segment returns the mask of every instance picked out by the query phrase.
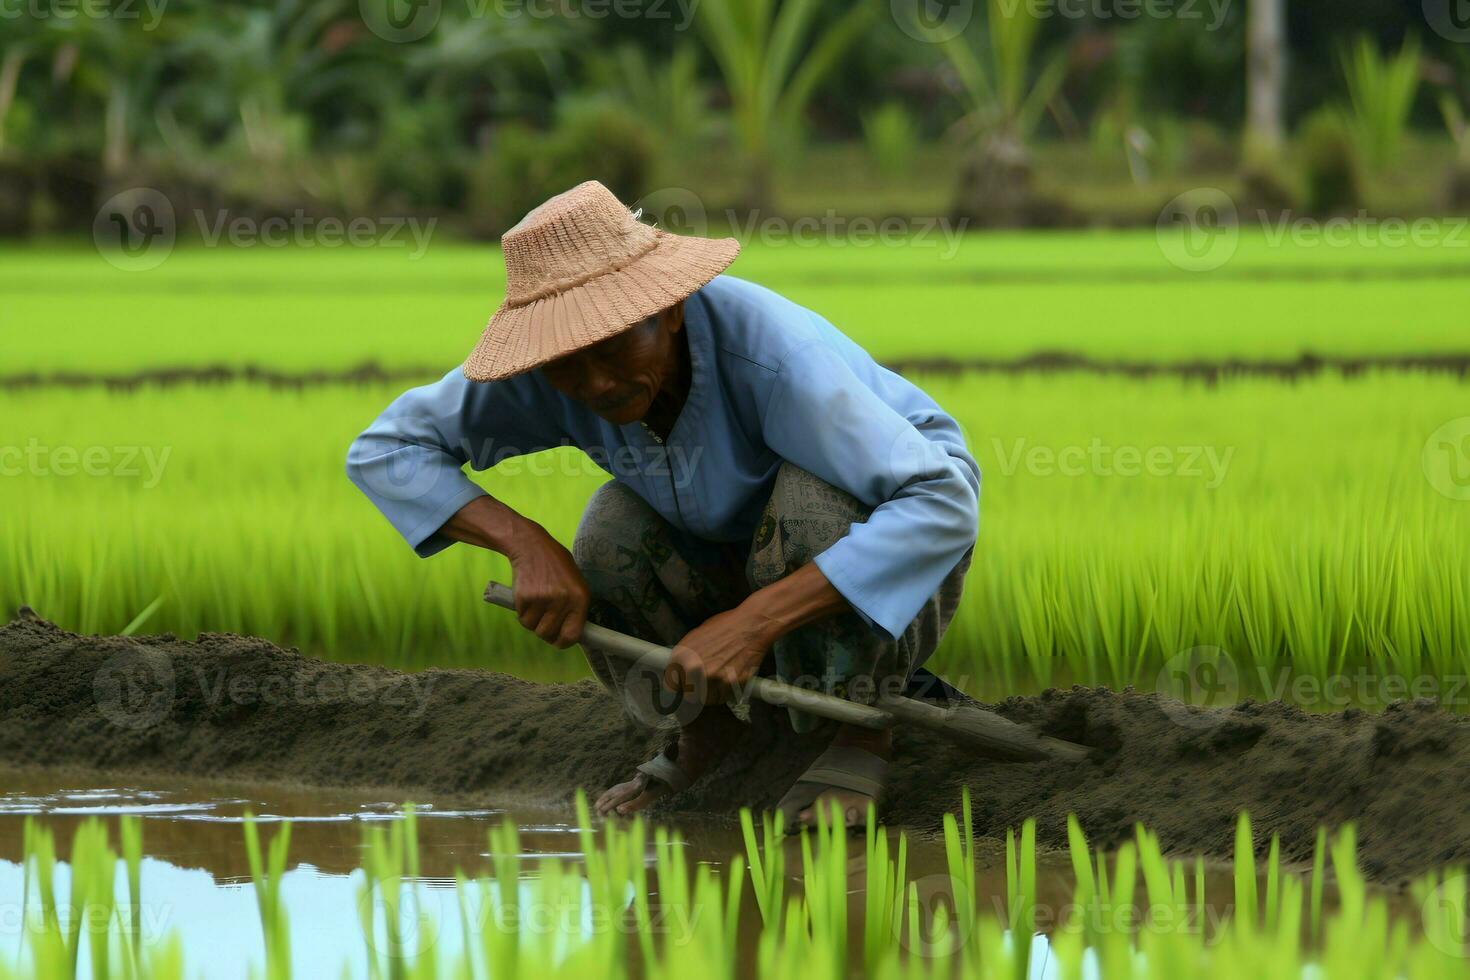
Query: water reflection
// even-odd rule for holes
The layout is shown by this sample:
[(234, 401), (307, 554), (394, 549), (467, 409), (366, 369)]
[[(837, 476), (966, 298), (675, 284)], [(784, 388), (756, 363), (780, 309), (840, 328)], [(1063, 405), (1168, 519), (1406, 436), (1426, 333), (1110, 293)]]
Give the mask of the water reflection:
[[(292, 821), (290, 859), (281, 889), (291, 925), (292, 956), (297, 976), (369, 975), (361, 919), (363, 827), (404, 819), (402, 804), (355, 792), (273, 787), (174, 778), (96, 788), (46, 772), (0, 770), (0, 962), (13, 962), (23, 935), (23, 824), (26, 816), (42, 817), (56, 835), (59, 859), (68, 860), (73, 831), (86, 817), (138, 816), (143, 825), (142, 921), (144, 941), (157, 942), (174, 932), (183, 940), (188, 976), (243, 977), (261, 969), (263, 942), (242, 832), (245, 814), (254, 814), (266, 841), (277, 831), (269, 825)], [(416, 803), (420, 874), (411, 892), (412, 950), (431, 950), (443, 961), (463, 952), (455, 875), (485, 879), (496, 872), (488, 832), (508, 819), (518, 827), (521, 878), (536, 878), (548, 860), (576, 865), (584, 855), (570, 812), (475, 806), (463, 800), (431, 799)], [(746, 850), (737, 825), (727, 821), (680, 823), (686, 862), (728, 871), (730, 859)], [(910, 837), (906, 849), (906, 870), (926, 911), (953, 893), (942, 844)], [(1035, 926), (1044, 931), (1069, 911), (1074, 881), (1066, 854), (1042, 855), (1038, 863)], [(847, 892), (853, 962), (861, 962), (868, 870), (861, 838), (849, 842)], [(981, 913), (1005, 921), (1007, 888), (1000, 852), (977, 851), (976, 898)], [(1229, 868), (1211, 866), (1206, 877), (1206, 907), (1228, 913), (1234, 902)], [(751, 888), (745, 888), (739, 925), (743, 947), (754, 948), (761, 921)], [(799, 893), (803, 851), (794, 837), (784, 845), (788, 896)], [(466, 900), (471, 922), (492, 922), (478, 889), (470, 889)], [(537, 927), (575, 931), (592, 929), (584, 908), (582, 921), (549, 921)], [(1045, 939), (1038, 937), (1032, 977), (1048, 976)], [(57, 893), (69, 894), (69, 867), (57, 868)], [(650, 833), (644, 862), (652, 868), (658, 856)], [(127, 903), (125, 875), (118, 873), (119, 903)], [(615, 927), (626, 909), (602, 909)], [(889, 834), (889, 858), (897, 856), (898, 835)], [(650, 877), (650, 899), (657, 903), (658, 881)], [(1199, 923), (1207, 933), (1218, 923)]]

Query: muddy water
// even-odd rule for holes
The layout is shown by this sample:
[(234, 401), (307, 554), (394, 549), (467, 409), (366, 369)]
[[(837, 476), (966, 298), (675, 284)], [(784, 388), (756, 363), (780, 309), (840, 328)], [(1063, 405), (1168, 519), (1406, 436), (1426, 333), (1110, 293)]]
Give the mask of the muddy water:
[[(57, 892), (63, 902), (69, 888), (68, 859), (73, 831), (88, 816), (105, 819), (116, 843), (114, 818), (131, 814), (143, 819), (142, 919), (145, 942), (159, 942), (172, 932), (182, 939), (190, 976), (243, 977), (261, 964), (262, 934), (242, 834), (246, 813), (253, 815), (267, 840), (282, 821), (291, 821), (290, 859), (281, 890), (290, 912), (292, 952), (297, 976), (337, 976), (346, 964), (353, 976), (367, 976), (366, 954), (359, 920), (364, 828), (404, 819), (402, 803), (360, 793), (193, 779), (122, 780), (98, 786), (95, 776), (63, 776), (47, 770), (0, 770), (0, 961), (12, 962), (22, 943), (23, 829), (26, 816), (38, 817), (56, 835), (59, 860)], [(420, 851), (419, 909), (441, 924), (414, 938), (414, 946), (450, 958), (462, 950), (454, 891), (455, 874), (484, 878), (495, 871), (487, 833), (505, 819), (518, 826), (523, 878), (538, 875), (541, 862), (555, 860), (576, 867), (583, 855), (573, 815), (563, 810), (476, 808), (429, 800), (414, 803)], [(705, 863), (725, 872), (731, 855), (744, 852), (738, 827), (726, 822), (682, 822), (679, 828), (690, 865)], [(946, 880), (943, 848), (934, 841), (909, 840), (910, 876), (921, 881)], [(1063, 902), (1072, 884), (1061, 855), (1043, 860), (1038, 881), (1045, 901)], [(992, 861), (978, 875), (982, 899), (1004, 908), (1005, 882), (1002, 868)], [(850, 862), (851, 914), (861, 915), (864, 873), (860, 857)], [(754, 928), (760, 919), (747, 888), (743, 921)], [(800, 870), (800, 853), (793, 841), (787, 856), (788, 870)], [(650, 842), (647, 858), (650, 867), (657, 856)], [(793, 879), (787, 891), (800, 891)]]
[[(22, 941), (23, 829), (27, 816), (40, 819), (56, 835), (59, 860), (68, 861), (73, 830), (88, 817), (102, 817), (115, 837), (115, 817), (137, 815), (143, 825), (142, 920), (145, 943), (158, 943), (172, 933), (182, 939), (189, 975), (242, 978), (261, 967), (262, 934), (242, 833), (246, 814), (254, 816), (267, 840), (284, 821), (291, 824), (290, 858), (281, 889), (290, 914), (292, 953), (296, 976), (368, 976), (367, 955), (360, 924), (364, 829), (405, 819), (403, 803), (359, 792), (182, 778), (109, 781), (36, 769), (0, 769), (0, 961), (13, 962)], [(509, 819), (518, 827), (522, 878), (535, 878), (548, 861), (576, 868), (584, 855), (573, 815), (564, 809), (473, 807), (445, 798), (415, 801), (421, 873), (415, 882), (418, 912), (427, 918), (412, 935), (410, 949), (452, 959), (463, 951), (454, 877), (486, 878), (495, 872), (488, 831)], [(689, 865), (706, 864), (723, 873), (744, 847), (738, 828), (728, 821), (685, 821), (678, 825)], [(1074, 881), (1065, 854), (1042, 853), (1038, 869), (1038, 928), (1047, 929), (1068, 907)], [(908, 874), (930, 901), (950, 888), (942, 845), (928, 838), (909, 836)], [(977, 888), (980, 907), (1004, 921), (1006, 884), (1000, 852), (982, 845), (978, 850)], [(1233, 882), (1229, 867), (1210, 863), (1206, 877), (1207, 919), (1198, 924), (1208, 936), (1232, 909)], [(854, 924), (861, 922), (866, 871), (860, 853), (849, 861), (849, 915)], [(1053, 980), (1044, 937), (1036, 936), (1032, 980)], [(741, 921), (753, 950), (760, 916), (748, 888)], [(787, 845), (788, 893), (799, 893), (800, 848), (794, 840)], [(69, 869), (58, 868), (57, 889), (62, 902), (69, 889)], [(861, 932), (852, 930), (854, 962), (861, 958)], [(1412, 914), (1400, 897), (1391, 900), (1398, 914)], [(658, 856), (651, 841), (645, 858), (651, 867)], [(575, 930), (587, 924), (571, 921), (553, 926)], [(657, 907), (657, 882), (650, 894)]]

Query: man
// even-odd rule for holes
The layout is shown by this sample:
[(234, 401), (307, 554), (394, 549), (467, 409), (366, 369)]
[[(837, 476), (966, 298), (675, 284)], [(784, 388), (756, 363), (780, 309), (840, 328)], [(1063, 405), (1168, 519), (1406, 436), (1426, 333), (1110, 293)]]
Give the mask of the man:
[[(544, 641), (563, 648), (577, 642), (587, 619), (675, 648), (675, 668), (665, 682), (693, 692), (678, 711), (679, 739), (597, 800), (598, 813), (627, 815), (687, 786), (713, 764), (745, 727), (727, 706), (732, 693), (764, 667), (785, 680), (865, 702), (903, 682), (935, 648), (955, 611), (976, 535), (980, 474), (955, 421), (917, 387), (881, 366), (822, 318), (760, 287), (721, 274), (739, 252), (737, 241), (676, 236), (643, 224), (595, 180), (548, 200), (503, 236), (508, 295), (461, 370), (398, 398), (350, 447), (347, 472), (423, 557), (459, 541), (500, 552), (510, 560), (518, 619)], [(579, 446), (613, 475), (588, 502), (570, 553), (535, 522), (489, 496), (461, 471), (467, 462), (480, 470), (505, 457), (563, 445)], [(792, 819), (808, 824), (815, 804), (839, 806), (849, 824), (859, 824), (878, 795), (891, 749), (889, 733), (839, 725), (830, 746), (780, 803)], [(657, 693), (630, 679), (627, 664), (583, 645), (595, 675), (635, 709)], [(793, 727), (811, 731), (817, 720), (792, 709)]]

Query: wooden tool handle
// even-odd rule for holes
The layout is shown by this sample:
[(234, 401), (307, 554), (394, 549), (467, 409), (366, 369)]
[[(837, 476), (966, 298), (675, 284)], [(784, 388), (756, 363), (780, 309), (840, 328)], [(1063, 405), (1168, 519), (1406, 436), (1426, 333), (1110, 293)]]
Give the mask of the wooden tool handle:
[[(902, 722), (931, 730), (952, 740), (1001, 758), (1025, 761), (1055, 760), (1078, 761), (1091, 752), (1087, 747), (1041, 735), (980, 707), (967, 705), (943, 707), (916, 699), (899, 696), (883, 697), (876, 708), (798, 687), (773, 678), (753, 677), (736, 696), (750, 696), (774, 706), (792, 706), (817, 716), (872, 729), (885, 729)], [(642, 663), (662, 673), (673, 659), (671, 649), (588, 622), (579, 639), (601, 651), (625, 660)], [(493, 580), (486, 586), (484, 601), (515, 611), (512, 589)]]
[[(880, 729), (892, 727), (894, 717), (887, 711), (798, 687), (773, 678), (755, 677), (742, 687), (750, 696), (774, 706), (793, 706), (822, 717), (867, 728)], [(601, 651), (627, 661), (640, 662), (662, 673), (672, 660), (672, 651), (668, 648), (591, 623), (586, 623), (580, 639)], [(500, 583), (492, 582), (487, 585), (484, 596), (486, 602), (514, 611), (515, 607), (512, 589)]]

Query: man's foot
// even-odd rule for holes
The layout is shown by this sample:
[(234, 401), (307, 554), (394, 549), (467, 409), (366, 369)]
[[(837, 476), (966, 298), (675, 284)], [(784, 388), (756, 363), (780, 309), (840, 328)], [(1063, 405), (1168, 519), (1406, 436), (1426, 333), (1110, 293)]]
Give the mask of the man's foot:
[[(747, 727), (738, 720), (726, 705), (711, 705), (704, 708), (690, 724), (680, 729), (675, 765), (693, 782), (722, 758)], [(601, 816), (617, 815), (628, 816), (649, 806), (669, 791), (669, 785), (642, 772), (637, 772), (632, 779), (610, 787), (595, 801), (594, 810)]]
[[(816, 826), (818, 810), (830, 818), (836, 811), (847, 828), (851, 829), (865, 827), (871, 797), (853, 790), (832, 787), (824, 791), (807, 807), (799, 812), (797, 818), (798, 826), (811, 827)], [(891, 729), (876, 730), (843, 724), (839, 728), (831, 744), (835, 746), (854, 747), (871, 753), (886, 761), (891, 761), (893, 753)]]

